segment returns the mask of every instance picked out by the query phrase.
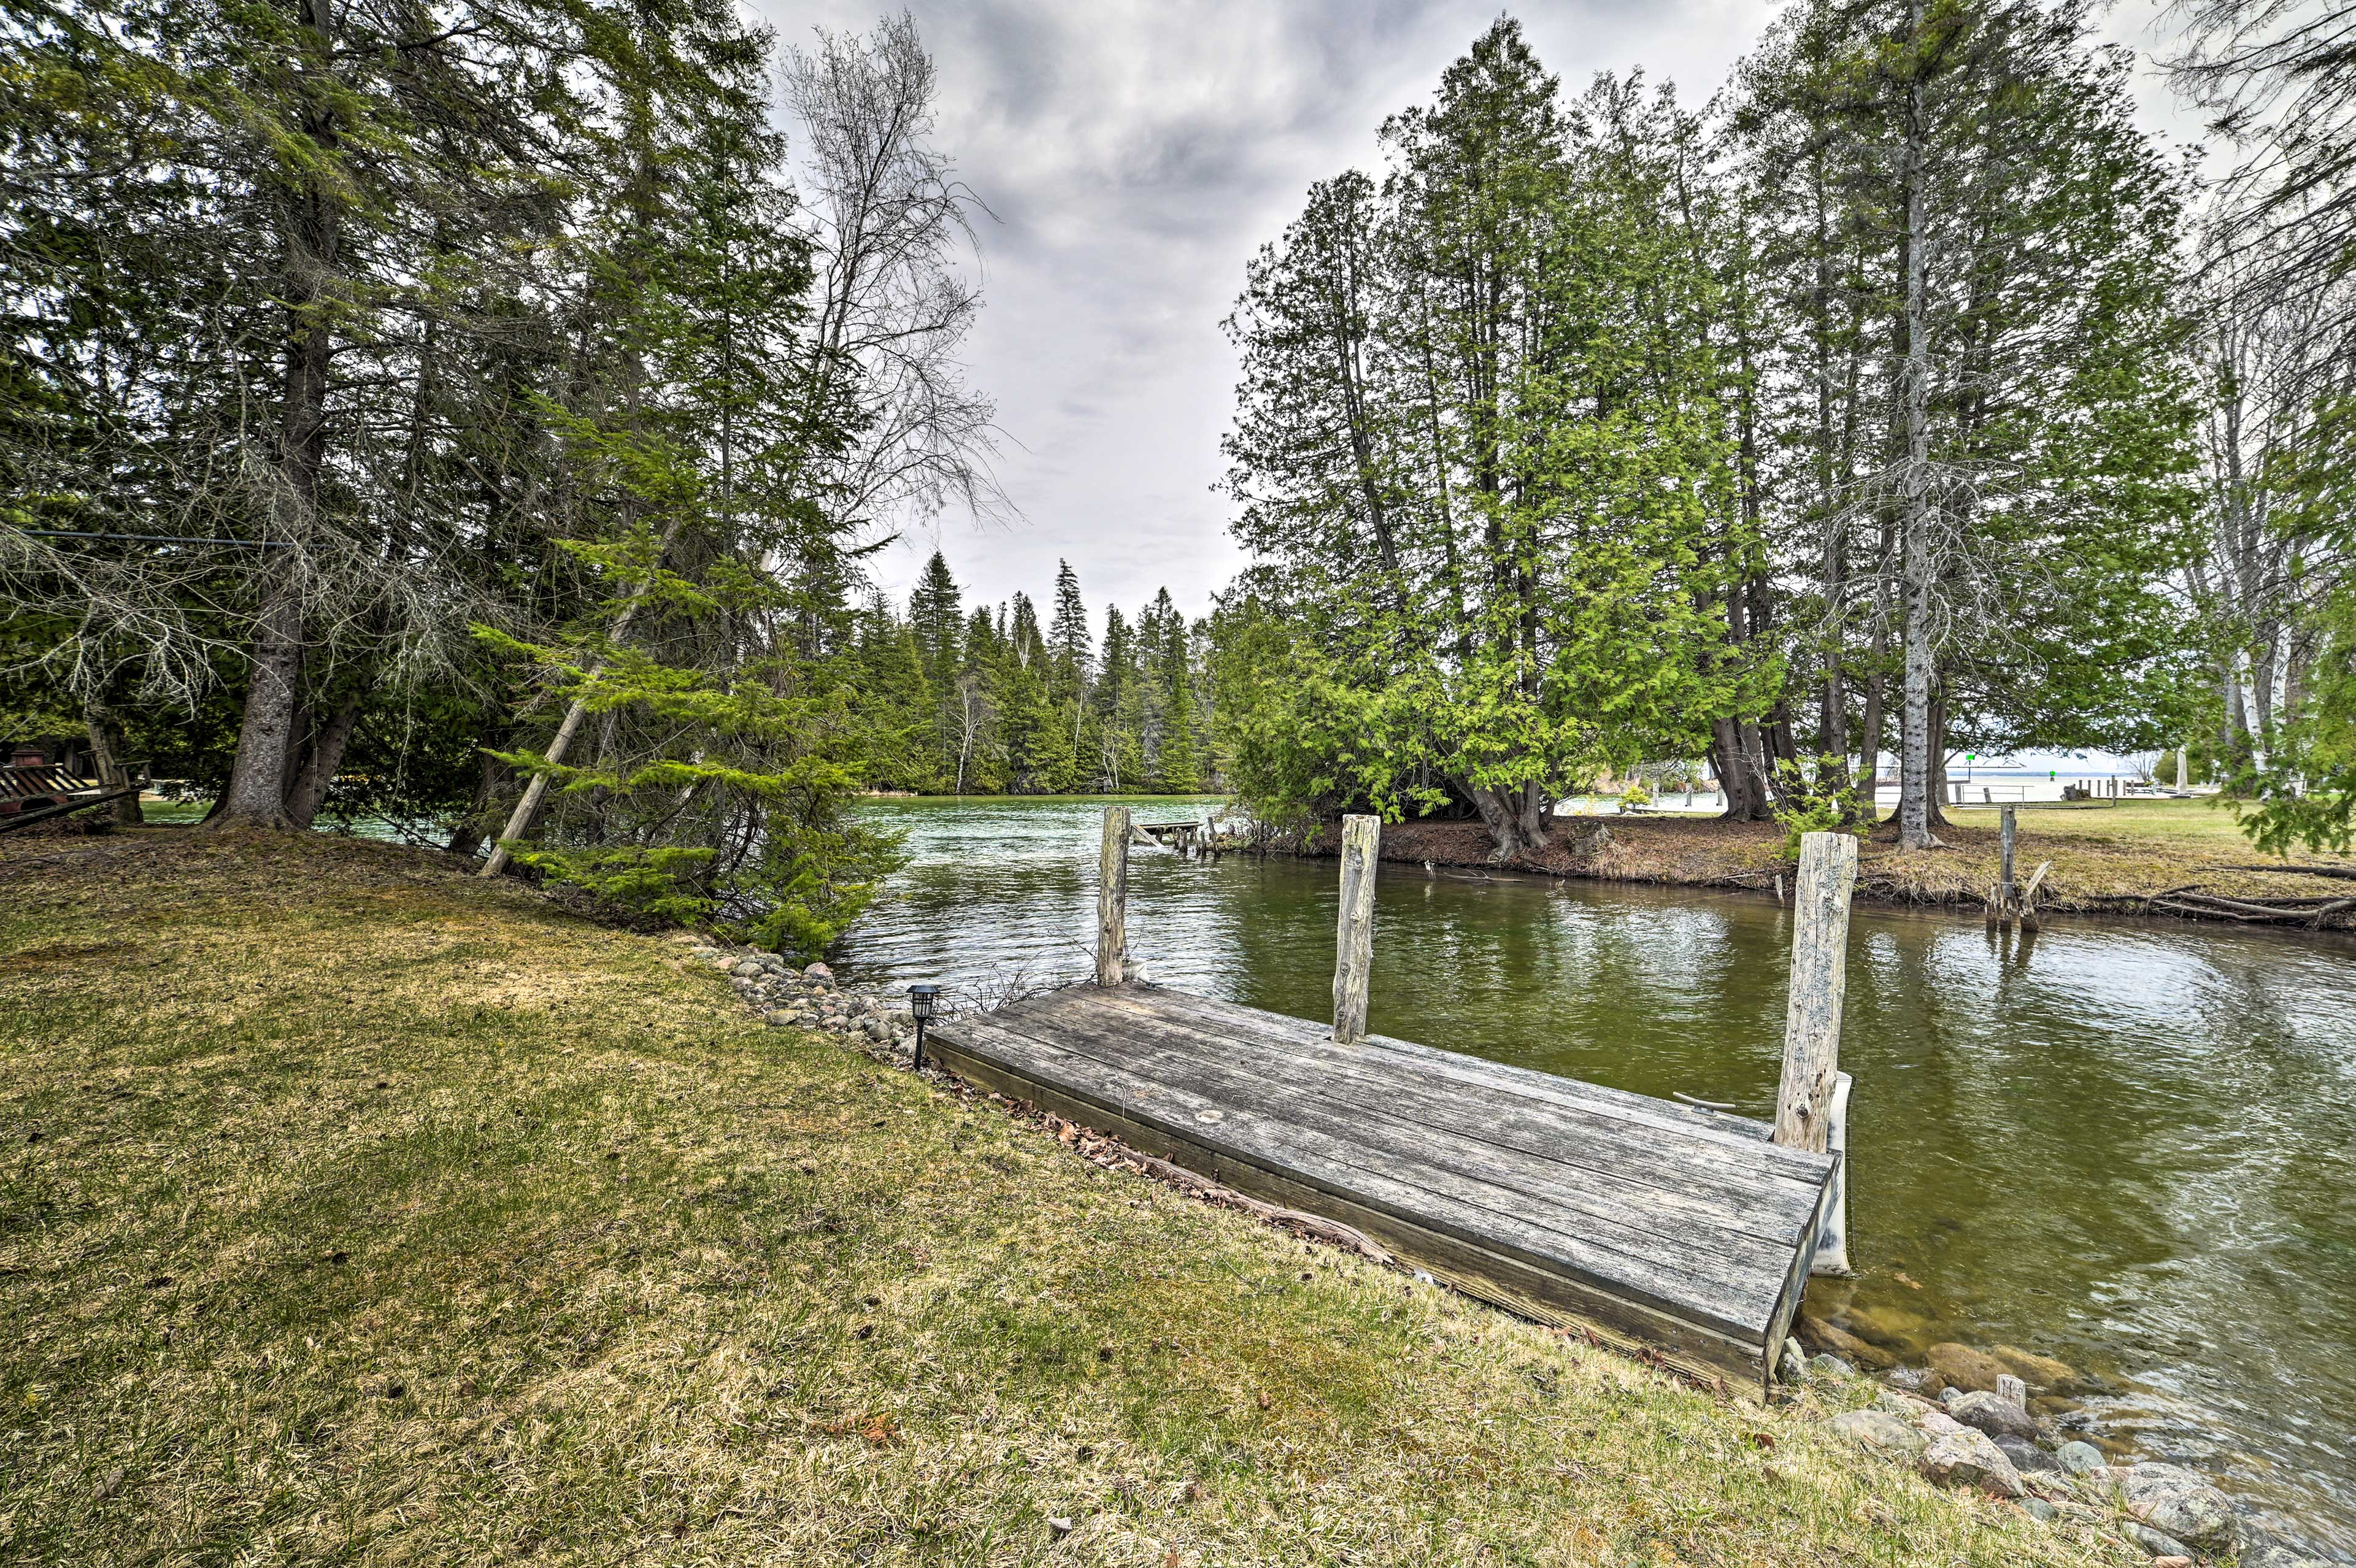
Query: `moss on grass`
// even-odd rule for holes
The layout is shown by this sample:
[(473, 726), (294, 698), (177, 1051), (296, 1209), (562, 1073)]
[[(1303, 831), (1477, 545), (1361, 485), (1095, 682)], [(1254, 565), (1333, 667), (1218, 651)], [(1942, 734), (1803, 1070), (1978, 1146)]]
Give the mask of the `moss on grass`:
[(1948, 1496), (1821, 1436), (1815, 1407), (1763, 1413), (1076, 1157), (1034, 1126), (815, 1037), (764, 1029), (682, 945), (593, 926), (523, 891), (391, 847), (300, 836), (241, 840), (157, 830), (0, 848), (0, 1296), (13, 1342), (0, 1368), (0, 1559), (10, 1562), (1350, 1563), (2064, 1564), (2092, 1553), (2002, 1503)]

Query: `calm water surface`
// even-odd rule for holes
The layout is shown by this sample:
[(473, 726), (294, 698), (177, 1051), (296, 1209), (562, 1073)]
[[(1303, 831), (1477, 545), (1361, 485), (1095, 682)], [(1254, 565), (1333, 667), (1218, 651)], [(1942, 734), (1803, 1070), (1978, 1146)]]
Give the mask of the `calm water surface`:
[[(1865, 1312), (1919, 1348), (1939, 1339), (2012, 1345), (2058, 1358), (2109, 1384), (2083, 1414), (2097, 1439), (2211, 1469), (2310, 1544), (2356, 1552), (2356, 941), (2254, 931), (2062, 922), (2034, 937), (1990, 938), (1976, 919), (1859, 909), (1852, 925), (1843, 1066), (1853, 1073), (1851, 1245), (1859, 1280), (1816, 1282), (1812, 1307)], [(1382, 867), (1369, 1026), (1376, 1031), (1659, 1096), (1679, 1090), (1772, 1116), (1784, 1006), (1787, 916), (1771, 899), (1517, 879), (1485, 881)], [(1098, 802), (980, 800), (878, 804), (867, 809), (906, 832), (912, 862), (843, 944), (845, 967), (866, 979), (942, 979), (985, 1001), (1009, 986), (1082, 977), (1091, 970)], [(1206, 864), (1141, 848), (1132, 855), (1129, 940), (1153, 980), (1305, 1018), (1328, 1017), (1336, 897), (1333, 864), (1234, 857)], [(1202, 806), (1139, 801), (1141, 820), (1200, 814)]]

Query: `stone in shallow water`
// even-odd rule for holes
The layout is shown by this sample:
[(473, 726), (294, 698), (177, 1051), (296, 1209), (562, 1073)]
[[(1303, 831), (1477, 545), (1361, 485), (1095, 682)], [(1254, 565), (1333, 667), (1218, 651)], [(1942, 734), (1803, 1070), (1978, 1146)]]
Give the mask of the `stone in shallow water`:
[(1920, 1342), (1928, 1325), (1926, 1318), (1894, 1304), (1877, 1305), (1853, 1302), (1841, 1308), (1841, 1317), (1849, 1333), (1891, 1351), (1904, 1352)]
[(2236, 1562), (2239, 1568), (2334, 1568), (2323, 1560), (2304, 1556), (2245, 1521), (2241, 1530), (2242, 1539)]
[(1946, 1412), (1955, 1419), (1992, 1436), (2007, 1435), (2031, 1440), (2039, 1434), (2039, 1425), (2024, 1408), (1991, 1392), (1969, 1392), (1945, 1403)]
[(2084, 1475), (2105, 1467), (2107, 1458), (2099, 1448), (2083, 1440), (2073, 1440), (2061, 1445), (2055, 1452), (2055, 1456), (2065, 1470), (2073, 1475)]
[(1894, 1358), (1837, 1325), (1812, 1314), (1802, 1313), (1794, 1329), (1810, 1349), (1837, 1356), (1852, 1365), (1878, 1369), (1889, 1365)]
[(2045, 1392), (2066, 1393), (2083, 1391), (2087, 1382), (2075, 1369), (2055, 1359), (2004, 1345), (1991, 1347), (1987, 1354), (2025, 1381), (2031, 1388)]
[(1808, 1368), (1813, 1377), (1844, 1377), (1853, 1375), (1856, 1370), (1849, 1362), (1837, 1356), (1827, 1353), (1820, 1353), (1809, 1358)]
[(1997, 1378), (2009, 1371), (2003, 1362), (1984, 1352), (1953, 1341), (1932, 1345), (1926, 1355), (1931, 1367), (1954, 1387), (1968, 1392), (1995, 1392)]

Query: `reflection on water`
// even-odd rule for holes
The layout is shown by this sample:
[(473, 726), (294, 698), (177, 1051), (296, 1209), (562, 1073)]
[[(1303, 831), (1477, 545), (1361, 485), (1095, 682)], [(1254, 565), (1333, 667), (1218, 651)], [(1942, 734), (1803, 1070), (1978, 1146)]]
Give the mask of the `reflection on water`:
[[(1843, 1066), (1853, 1072), (1851, 1253), (1862, 1277), (1811, 1293), (1819, 1307), (1860, 1308), (1922, 1345), (1941, 1338), (2014, 1345), (2066, 1361), (2112, 1385), (2091, 1403), (2098, 1434), (2211, 1468), (2296, 1520), (2295, 1533), (2346, 1551), (2356, 1538), (2356, 941), (2256, 931), (2065, 923), (2034, 937), (1990, 938), (1975, 919), (1859, 909), (1853, 924)], [(1682, 1090), (1768, 1116), (1780, 1065), (1787, 916), (1772, 900), (1573, 882), (1439, 877), (1388, 864), (1380, 872), (1370, 1026), (1378, 1031), (1660, 1096)], [(1068, 801), (884, 802), (869, 809), (907, 832), (912, 863), (844, 944), (845, 963), (863, 978), (941, 978), (968, 987), (1086, 976), (1094, 930), (1096, 803)], [(1333, 864), (1234, 857), (1208, 865), (1140, 848), (1132, 857), (1129, 936), (1153, 980), (1310, 1019), (1329, 1014), (1335, 897)], [(1187, 811), (1141, 802), (1145, 819)]]

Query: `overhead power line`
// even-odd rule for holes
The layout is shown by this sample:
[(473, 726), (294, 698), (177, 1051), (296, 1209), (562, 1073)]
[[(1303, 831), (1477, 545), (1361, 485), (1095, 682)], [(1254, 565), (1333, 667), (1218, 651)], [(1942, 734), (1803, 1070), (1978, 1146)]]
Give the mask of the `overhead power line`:
[(18, 533), (37, 537), (252, 548), (292, 548), (294, 541), (119, 533), (36, 529), (16, 529)]

